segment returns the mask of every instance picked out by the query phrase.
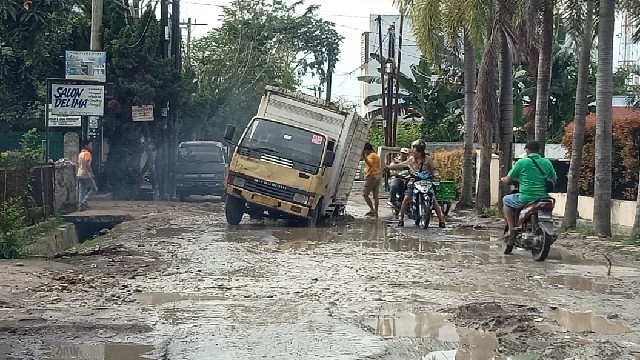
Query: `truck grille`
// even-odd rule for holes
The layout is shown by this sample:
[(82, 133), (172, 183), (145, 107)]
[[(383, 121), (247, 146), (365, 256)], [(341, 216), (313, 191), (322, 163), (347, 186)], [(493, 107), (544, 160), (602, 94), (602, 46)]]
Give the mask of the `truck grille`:
[(293, 202), (294, 192), (290, 190), (280, 188), (270, 184), (265, 183), (258, 179), (245, 177), (245, 184), (244, 188), (247, 190), (270, 196), (274, 198), (290, 202)]

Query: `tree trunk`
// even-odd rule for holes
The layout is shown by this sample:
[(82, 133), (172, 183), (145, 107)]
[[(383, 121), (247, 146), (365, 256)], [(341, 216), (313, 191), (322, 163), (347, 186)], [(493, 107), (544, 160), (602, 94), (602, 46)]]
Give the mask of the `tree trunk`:
[(462, 191), (460, 199), (457, 205), (457, 209), (471, 208), (473, 201), (473, 197), (474, 181), (475, 177), (473, 164), (474, 164), (473, 148), (474, 138), (474, 113), (476, 92), (476, 58), (475, 49), (468, 35), (465, 33), (464, 42), (464, 72), (465, 94), (464, 105), (464, 150), (462, 176)]
[(541, 146), (540, 154), (544, 156), (544, 152), (546, 140), (548, 123), (548, 105), (550, 93), (552, 54), (553, 30), (553, 0), (545, 0), (543, 7), (542, 34), (541, 47), (538, 64), (538, 73), (536, 90), (535, 129), (535, 140), (539, 142)]
[[(501, 178), (507, 175), (512, 166), (513, 158), (513, 76), (512, 57), (510, 48), (505, 31), (500, 31), (501, 40), (500, 45), (500, 107), (499, 135), (500, 158), (499, 162), (500, 168), (499, 173)], [(502, 197), (510, 192), (507, 185), (500, 185), (498, 208), (502, 210)]]
[(570, 165), (568, 175), (567, 197), (562, 225), (565, 229), (576, 228), (578, 199), (580, 186), (580, 175), (582, 164), (582, 159), (585, 131), (585, 120), (587, 113), (587, 95), (589, 75), (590, 59), (593, 37), (593, 25), (595, 0), (587, 0), (587, 10), (585, 19), (584, 30), (581, 41), (578, 69), (578, 75), (575, 102), (575, 109), (574, 128), (572, 138), (572, 149)]
[(638, 194), (636, 202), (636, 211), (633, 228), (632, 231), (632, 236), (637, 240), (640, 235), (640, 184), (638, 187)]
[(613, 86), (612, 82), (614, 21), (615, 0), (600, 0), (598, 38), (598, 64), (596, 82), (596, 121), (594, 199), (594, 226), (596, 233), (607, 236), (611, 235), (611, 210), (612, 160), (612, 96)]
[(497, 117), (496, 80), (495, 72), (497, 64), (495, 45), (495, 36), (493, 33), (486, 42), (478, 77), (477, 96), (475, 107), (476, 130), (482, 147), (479, 173), (475, 207), (476, 212), (481, 213), (487, 208), (491, 207), (491, 189), (490, 166), (492, 154), (492, 143), (493, 123)]

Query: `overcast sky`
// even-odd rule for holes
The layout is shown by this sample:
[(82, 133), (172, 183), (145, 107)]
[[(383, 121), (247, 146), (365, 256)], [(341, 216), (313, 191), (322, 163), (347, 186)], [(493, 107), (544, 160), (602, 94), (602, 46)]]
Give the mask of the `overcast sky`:
[[(360, 75), (361, 37), (362, 32), (369, 31), (369, 16), (373, 14), (387, 15), (398, 14), (398, 10), (393, 5), (391, 0), (306, 0), (305, 5), (322, 4), (317, 14), (324, 19), (335, 23), (337, 31), (345, 38), (341, 46), (341, 52), (340, 59), (336, 66), (336, 71), (333, 82), (333, 97), (341, 96), (350, 101), (358, 102), (361, 87), (356, 78)], [(220, 25), (221, 5), (229, 5), (232, 0), (181, 0), (181, 16), (184, 22), (190, 17), (193, 22), (208, 24), (204, 26), (194, 26), (192, 36), (197, 37), (203, 36), (212, 28)], [(618, 56), (620, 47), (620, 40), (619, 35), (614, 38), (614, 68), (617, 67)], [(303, 87), (312, 87), (317, 84), (317, 80), (310, 78), (305, 80)], [(615, 34), (620, 34), (621, 30), (620, 17), (616, 18)]]
[[(378, 15), (397, 14), (398, 10), (393, 5), (391, 0), (307, 0), (304, 5), (322, 4), (318, 12), (319, 17), (336, 23), (336, 30), (345, 38), (341, 46), (340, 59), (336, 66), (336, 70), (333, 81), (333, 97), (342, 96), (351, 101), (357, 101), (360, 93), (358, 81), (360, 61), (361, 36), (362, 32), (369, 31), (369, 15), (374, 14)], [(192, 36), (199, 37), (204, 35), (212, 28), (220, 25), (219, 17), (221, 13), (220, 5), (229, 5), (231, 0), (181, 0), (181, 16), (185, 22), (190, 16), (193, 22), (206, 23), (206, 26), (193, 26)], [(310, 79), (305, 81), (304, 87), (313, 87), (314, 83)]]

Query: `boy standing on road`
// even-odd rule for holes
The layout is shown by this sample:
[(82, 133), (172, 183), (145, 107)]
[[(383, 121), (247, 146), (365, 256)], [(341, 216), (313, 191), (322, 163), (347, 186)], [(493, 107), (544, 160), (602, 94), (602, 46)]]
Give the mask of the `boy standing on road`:
[[(370, 209), (370, 211), (364, 216), (373, 216), (378, 217), (379, 201), (379, 189), (381, 182), (381, 162), (380, 158), (373, 150), (373, 145), (367, 142), (364, 147), (363, 155), (366, 166), (366, 174), (363, 195), (366, 202)], [(373, 203), (369, 196), (373, 192)]]
[(90, 195), (97, 191), (97, 187), (94, 179), (94, 175), (91, 167), (92, 161), (92, 144), (91, 140), (84, 140), (82, 144), (83, 148), (79, 155), (77, 164), (78, 168), (77, 172), (78, 188), (78, 211), (89, 209), (88, 204), (88, 200)]

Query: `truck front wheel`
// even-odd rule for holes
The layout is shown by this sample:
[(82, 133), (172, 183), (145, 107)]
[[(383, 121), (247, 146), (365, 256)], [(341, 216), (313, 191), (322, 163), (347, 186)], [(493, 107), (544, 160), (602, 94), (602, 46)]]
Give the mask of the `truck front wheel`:
[(225, 204), (225, 212), (227, 223), (230, 225), (238, 225), (241, 221), (245, 211), (245, 205), (244, 200), (242, 200), (232, 196), (227, 196)]
[(319, 213), (322, 211), (322, 207), (323, 199), (320, 199), (315, 209), (311, 210), (308, 215), (306, 219), (306, 225), (309, 227), (314, 227), (320, 222), (322, 222), (324, 215), (324, 214)]

